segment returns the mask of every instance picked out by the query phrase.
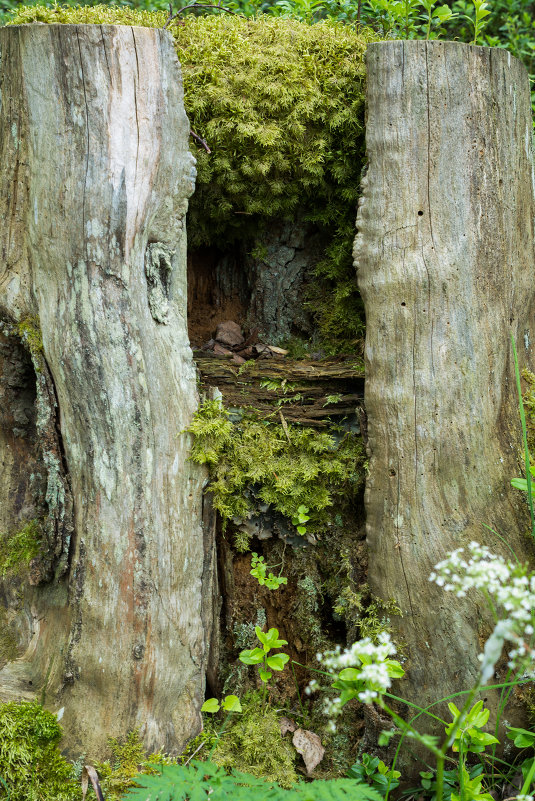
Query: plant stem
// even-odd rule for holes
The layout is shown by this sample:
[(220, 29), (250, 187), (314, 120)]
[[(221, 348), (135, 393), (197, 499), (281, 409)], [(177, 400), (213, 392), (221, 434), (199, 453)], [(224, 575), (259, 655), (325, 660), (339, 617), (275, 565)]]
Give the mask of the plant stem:
[(299, 687), (294, 667), (294, 660), (291, 660), (290, 664), (297, 692), (297, 695), (299, 704), (303, 718), (305, 718), (306, 714), (302, 702)]
[(520, 792), (520, 795), (524, 795), (528, 794), (529, 789), (534, 777), (535, 773), (535, 756), (532, 763)]
[(444, 754), (440, 754), (442, 755), (436, 759), (436, 794), (435, 801), (442, 801), (443, 797), (444, 771), (444, 763), (445, 759)]
[(402, 719), (399, 715), (386, 704), (381, 697), (379, 705), (391, 717), (403, 733), (408, 733), (418, 742), (423, 745), (438, 759), (441, 757), (444, 758), (444, 753), (430, 742), (407, 722)]
[(519, 401), (519, 410), (521, 422), (526, 474), (528, 502), (532, 527), (531, 535), (535, 539), (535, 517), (533, 501), (533, 496), (532, 481), (530, 465), (530, 457), (527, 439), (527, 433), (525, 413), (522, 396), (522, 391), (519, 366), (515, 340), (513, 334), (511, 336), (514, 360), (516, 382)]

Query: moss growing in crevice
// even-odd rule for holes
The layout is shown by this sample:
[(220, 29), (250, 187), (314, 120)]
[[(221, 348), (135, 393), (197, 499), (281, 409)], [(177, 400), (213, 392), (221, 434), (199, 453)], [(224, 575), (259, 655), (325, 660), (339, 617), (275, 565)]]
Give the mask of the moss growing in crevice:
[(8, 625), (7, 614), (5, 609), (0, 605), (0, 669), (7, 663), (17, 658), (18, 652), (17, 641)]
[(296, 753), (290, 742), (281, 736), (280, 721), (275, 711), (269, 707), (263, 710), (259, 694), (251, 693), (242, 701), (243, 713), (233, 717), (229, 726), (220, 739), (212, 755), (213, 761), (229, 770), (233, 768), (270, 781), (275, 781), (284, 787), (290, 787), (298, 780), (295, 768)]
[(30, 353), (34, 359), (40, 358), (43, 351), (43, 340), (38, 318), (29, 316), (24, 318), (19, 322), (15, 326), (19, 337), (24, 345)]
[[(270, 508), (284, 518), (288, 536), (322, 537), (329, 520), (331, 508), (336, 501), (342, 498), (348, 503), (354, 499), (363, 484), (365, 456), (361, 438), (349, 432), (341, 433), (333, 428), (328, 431), (290, 425), (283, 426), (265, 419), (259, 419), (253, 414), (243, 417), (235, 424), (230, 421), (228, 414), (218, 401), (206, 401), (196, 414), (188, 430), (194, 436), (190, 459), (209, 467), (211, 478), (210, 491), (213, 497), (213, 504), (225, 521), (240, 519), (253, 525), (258, 512), (266, 514)], [(295, 522), (299, 507), (305, 507), (309, 518), (299, 531)]]
[(25, 524), (21, 529), (13, 533), (0, 535), (0, 579), (9, 576), (19, 576), (28, 570), (31, 560), (38, 556), (41, 551), (43, 543), (43, 535), (42, 524), (40, 520), (34, 519)]

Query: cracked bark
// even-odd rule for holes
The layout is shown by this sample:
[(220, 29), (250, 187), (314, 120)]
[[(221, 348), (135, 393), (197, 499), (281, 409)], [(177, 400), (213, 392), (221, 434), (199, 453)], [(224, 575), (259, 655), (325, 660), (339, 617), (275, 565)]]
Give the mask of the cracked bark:
[[(1, 623), (5, 620), (17, 644), (17, 657), (0, 666), (0, 699), (44, 697), (50, 709), (62, 708), (67, 748), (73, 753), (103, 754), (107, 736), (119, 736), (138, 725), (149, 749), (177, 750), (200, 729), (200, 715), (211, 630), (213, 563), (212, 518), (207, 514), (203, 533), (202, 471), (187, 461), (188, 441), (183, 431), (197, 404), (195, 374), (186, 329), (185, 216), (196, 173), (188, 147), (188, 122), (183, 107), (180, 73), (170, 34), (161, 30), (108, 26), (35, 25), (0, 29), (0, 152), (3, 160), (0, 175), (0, 319), (7, 337), (0, 339), (0, 393), (11, 405), (0, 414), (0, 463), (5, 468), (0, 496), (1, 530), (16, 529), (29, 518), (44, 516), (50, 524), (50, 500), (45, 478), (31, 484), (37, 473), (51, 474), (54, 454), (75, 516), (62, 515), (50, 530), (53, 565), (33, 571), (37, 586), (12, 580), (0, 583)], [(36, 320), (42, 335), (42, 353), (34, 358), (34, 377), (17, 341), (22, 322)]]
[[(391, 619), (406, 658), (407, 675), (398, 689), (402, 695), (422, 707), (452, 692), (471, 688), (478, 674), (478, 654), (491, 626), (483, 602), (455, 600), (427, 581), (433, 566), (450, 551), (476, 539), (508, 557), (508, 549), (484, 525), (504, 535), (522, 559), (533, 552), (525, 533), (529, 525), (524, 497), (510, 486), (511, 477), (522, 474), (521, 438), (510, 341), (513, 332), (523, 364), (533, 362), (534, 263), (531, 116), (528, 76), (523, 66), (504, 51), (446, 42), (391, 42), (371, 45), (368, 50), (368, 98), (367, 147), (369, 164), (358, 214), (354, 256), (367, 319), (365, 404), (367, 409), (370, 465), (365, 498), (369, 555), (369, 581), (373, 593), (399, 604), (404, 616)], [(485, 691), (489, 704), (496, 704), (496, 697)]]

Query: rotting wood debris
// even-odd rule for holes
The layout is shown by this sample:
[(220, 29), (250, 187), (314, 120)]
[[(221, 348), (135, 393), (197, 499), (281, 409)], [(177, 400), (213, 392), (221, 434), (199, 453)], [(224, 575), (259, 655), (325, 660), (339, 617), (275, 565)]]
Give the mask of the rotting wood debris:
[[(355, 357), (315, 360), (295, 360), (287, 358), (284, 349), (258, 342), (258, 332), (254, 331), (245, 339), (236, 323), (227, 321), (218, 326), (215, 337), (200, 350), (193, 351), (204, 389), (217, 387), (227, 408), (240, 408), (249, 407), (266, 416), (283, 416), (284, 420), (315, 427), (322, 427), (342, 418), (354, 415), (361, 416), (364, 393), (364, 376), (362, 363)], [(248, 358), (235, 359), (244, 352)]]

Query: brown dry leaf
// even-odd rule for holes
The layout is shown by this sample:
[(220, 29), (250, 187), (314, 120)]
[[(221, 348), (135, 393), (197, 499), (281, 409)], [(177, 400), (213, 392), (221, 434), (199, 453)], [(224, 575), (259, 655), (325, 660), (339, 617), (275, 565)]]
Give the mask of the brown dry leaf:
[(284, 716), (280, 718), (280, 722), (281, 736), (285, 736), (288, 731), (292, 732), (296, 731), (297, 727), (296, 723), (291, 719)]
[(320, 763), (324, 756), (325, 750), (321, 743), (320, 737), (316, 734), (308, 730), (299, 729), (294, 732), (293, 739), (293, 743), (296, 750), (302, 757), (306, 767), (307, 775), (310, 776), (315, 767)]
[(85, 801), (89, 780), (90, 780), (98, 801), (104, 801), (104, 797), (100, 785), (97, 772), (94, 767), (85, 764), (82, 774), (82, 801)]
[(288, 350), (278, 347), (271, 345), (270, 344), (269, 348), (274, 354), (283, 356), (288, 354)]

